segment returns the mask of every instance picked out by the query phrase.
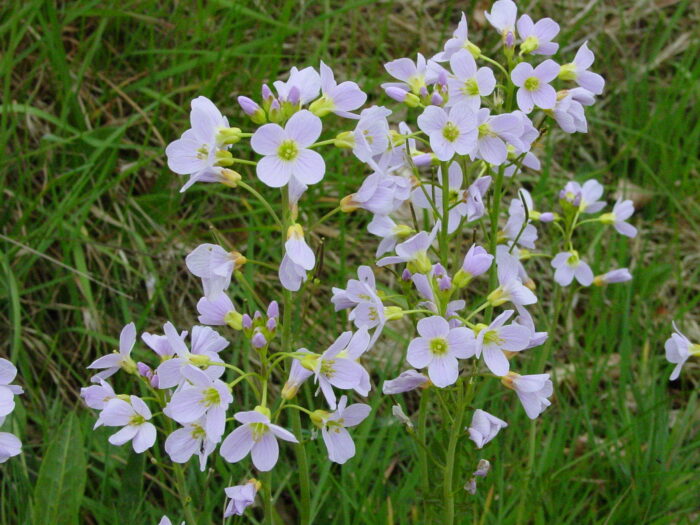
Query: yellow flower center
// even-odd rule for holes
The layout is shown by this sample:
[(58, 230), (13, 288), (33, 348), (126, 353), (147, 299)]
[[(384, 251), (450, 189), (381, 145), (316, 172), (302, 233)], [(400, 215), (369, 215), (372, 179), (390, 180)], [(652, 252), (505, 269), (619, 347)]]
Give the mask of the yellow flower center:
[(535, 77), (529, 77), (524, 83), (525, 90), (526, 89), (530, 91), (536, 91), (540, 86), (540, 82), (539, 78)]
[(444, 138), (450, 142), (454, 142), (458, 138), (460, 134), (459, 128), (455, 124), (451, 122), (447, 122), (442, 130), (442, 134)]
[(291, 161), (295, 159), (298, 155), (299, 149), (295, 141), (288, 139), (281, 142), (279, 146), (277, 155), (281, 159), (285, 161)]
[(443, 355), (447, 353), (449, 348), (447, 340), (443, 338), (435, 338), (430, 341), (430, 350), (433, 355), (439, 356)]

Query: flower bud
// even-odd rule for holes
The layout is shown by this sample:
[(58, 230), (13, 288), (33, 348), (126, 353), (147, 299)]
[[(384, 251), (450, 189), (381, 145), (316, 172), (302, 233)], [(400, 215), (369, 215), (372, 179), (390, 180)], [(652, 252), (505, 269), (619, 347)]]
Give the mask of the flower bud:
[(150, 366), (144, 363), (139, 361), (138, 363), (137, 361), (137, 368), (139, 375), (147, 379), (150, 379), (153, 375), (153, 371)]
[(242, 132), (240, 128), (234, 127), (228, 128), (222, 128), (218, 130), (216, 138), (218, 142), (221, 142), (222, 144), (231, 145), (236, 143), (240, 141)]
[(443, 275), (438, 281), (438, 286), (439, 290), (444, 292), (449, 291), (452, 287), (452, 281), (448, 275)]
[(407, 268), (403, 270), (402, 275), (401, 277), (403, 281), (408, 282), (410, 282), (412, 278), (412, 274)]
[(266, 324), (266, 328), (269, 332), (273, 332), (276, 330), (277, 324), (276, 318), (269, 318)]
[(541, 212), (539, 218), (540, 222), (546, 223), (553, 222), (557, 217), (556, 213), (550, 212), (543, 212), (542, 214)]
[(251, 341), (252, 347), (258, 349), (263, 348), (267, 345), (267, 341), (264, 335), (260, 332), (256, 332), (252, 338)]
[(340, 208), (342, 212), (348, 213), (353, 212), (359, 208), (358, 204), (352, 199), (355, 197), (355, 194), (350, 194), (340, 200)]
[(387, 321), (390, 321), (402, 319), (404, 315), (401, 307), (397, 306), (384, 307), (385, 316)]
[(432, 162), (433, 158), (433, 154), (429, 153), (423, 153), (416, 155), (412, 156), (412, 160), (414, 164), (418, 167), (429, 166)]
[(277, 99), (273, 99), (270, 105), (268, 112), (268, 116), (270, 121), (274, 123), (280, 123), (283, 119), (283, 115), (281, 107), (279, 102)]
[(267, 313), (268, 318), (275, 318), (279, 317), (279, 306), (277, 302), (273, 300), (269, 305), (266, 313)]
[(248, 330), (252, 328), (253, 324), (252, 318), (251, 318), (247, 313), (242, 315), (241, 324), (243, 329)]
[(355, 145), (355, 139), (352, 131), (345, 131), (338, 134), (334, 140), (334, 146), (343, 149), (352, 149)]
[(225, 323), (230, 327), (235, 330), (241, 330), (243, 327), (243, 318), (244, 316), (234, 310), (228, 312), (224, 317)]
[(602, 275), (596, 276), (593, 281), (593, 284), (597, 286), (603, 286), (607, 284), (619, 283), (626, 282), (632, 279), (632, 275), (627, 268), (613, 270)]
[(432, 105), (441, 106), (444, 102), (444, 100), (442, 96), (436, 91), (434, 91), (431, 96), (431, 97), (430, 101)]
[(256, 102), (249, 98), (244, 96), (239, 96), (237, 100), (241, 108), (244, 112), (251, 120), (254, 124), (264, 124), (267, 120), (264, 110)]
[(221, 178), (221, 182), (226, 185), (233, 188), (237, 187), (242, 178), (241, 174), (233, 170), (227, 168), (223, 168), (220, 172)]
[(489, 461), (485, 459), (480, 459), (477, 466), (477, 470), (474, 472), (474, 476), (482, 477), (486, 477), (489, 471), (491, 466)]

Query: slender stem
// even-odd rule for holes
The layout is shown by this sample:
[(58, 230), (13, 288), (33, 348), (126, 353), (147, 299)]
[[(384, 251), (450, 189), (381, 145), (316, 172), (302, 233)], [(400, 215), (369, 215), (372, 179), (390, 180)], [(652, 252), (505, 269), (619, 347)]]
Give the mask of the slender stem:
[(449, 187), (448, 162), (441, 162), (442, 188), (442, 221), (440, 234), (440, 256), (441, 262), (445, 268), (449, 268), (449, 238), (448, 229), (450, 203), (449, 194)]
[(420, 401), (418, 420), (418, 430), (417, 428), (418, 440), (422, 445), (418, 450), (420, 470), (421, 470), (421, 483), (422, 501), (426, 502), (429, 497), (430, 488), (429, 479), (430, 479), (428, 465), (426, 435), (426, 425), (429, 408), (429, 399), (431, 391), (428, 389), (423, 391)]
[(274, 525), (273, 506), (272, 475), (270, 470), (261, 474), (263, 487), (264, 513), (264, 521), (265, 525)]
[[(494, 191), (491, 203), (490, 216), (490, 226), (491, 226), (489, 242), (489, 252), (495, 257), (497, 249), (498, 241), (499, 222), (502, 190), (504, 174), (504, 167), (501, 165), (496, 176)], [(489, 290), (495, 290), (498, 282), (497, 273), (497, 265), (495, 263), (491, 265), (489, 277)], [(491, 321), (493, 309), (491, 306), (486, 313), (487, 322)]]
[(321, 224), (334, 215), (343, 210), (339, 207), (334, 208), (334, 209), (327, 213), (315, 222), (309, 229), (309, 231), (313, 231)]
[[(268, 201), (256, 190), (245, 182), (240, 181), (236, 184), (250, 193), (258, 199), (263, 205), (273, 218), (279, 227), (282, 227), (282, 223), (274, 210)], [(286, 227), (283, 232), (284, 236), (286, 233)]]
[(192, 500), (189, 494), (184, 473), (184, 469), (182, 465), (174, 462), (173, 469), (175, 473), (177, 489), (181, 502), (185, 516), (185, 520), (188, 525), (197, 525), (197, 523), (192, 506)]
[(309, 148), (313, 148), (321, 146), (330, 145), (334, 144), (335, 143), (335, 139), (327, 139), (329, 140), (320, 141), (310, 145)]

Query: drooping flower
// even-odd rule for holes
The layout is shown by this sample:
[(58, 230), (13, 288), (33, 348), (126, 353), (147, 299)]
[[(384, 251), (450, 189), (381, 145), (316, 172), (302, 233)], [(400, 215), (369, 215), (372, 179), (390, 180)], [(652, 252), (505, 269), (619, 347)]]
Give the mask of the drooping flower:
[(307, 272), (314, 268), (315, 264), (315, 255), (304, 239), (304, 232), (300, 224), (294, 224), (288, 228), (287, 236), (287, 240), (285, 244), (285, 255), (280, 265), (278, 274), (281, 283), (287, 290), (296, 291), (300, 289), (302, 282), (306, 281), (307, 276)]
[(386, 215), (375, 215), (367, 228), (369, 233), (381, 237), (375, 256), (379, 257), (385, 253), (393, 251), (398, 241), (403, 238), (407, 237), (416, 232), (409, 226), (398, 224)]
[(531, 218), (529, 213), (534, 212), (534, 205), (531, 197), (528, 191), (521, 188), (518, 192), (519, 198), (513, 199), (510, 204), (509, 209), (509, 217), (504, 228), (505, 237), (509, 240), (509, 244), (517, 242), (520, 246), (530, 249), (535, 249), (535, 242), (538, 237), (537, 229), (530, 222)]
[(604, 274), (594, 277), (593, 284), (597, 286), (603, 286), (607, 284), (620, 283), (626, 282), (632, 280), (632, 276), (627, 268), (621, 268), (619, 269), (612, 270)]
[(575, 99), (571, 92), (566, 92), (559, 96), (551, 113), (558, 125), (567, 133), (571, 134), (577, 132), (586, 133), (588, 129), (585, 111), (582, 104)]
[(633, 238), (637, 236), (637, 229), (626, 221), (634, 214), (634, 206), (632, 200), (618, 200), (614, 206), (612, 212), (601, 215), (599, 219), (603, 224), (612, 224), (619, 233), (628, 237)]
[(548, 332), (538, 332), (533, 319), (531, 315), (525, 307), (520, 305), (516, 305), (516, 308), (518, 315), (515, 320), (516, 323), (527, 328), (530, 333), (530, 339), (528, 344), (525, 349), (533, 348), (541, 345), (548, 339)]
[[(144, 332), (141, 336), (142, 341), (158, 355), (163, 361), (176, 354), (176, 349), (171, 345), (168, 336)], [(188, 335), (188, 331), (183, 331), (179, 334), (179, 338), (184, 341)]]
[(408, 370), (403, 372), (397, 377), (393, 379), (384, 381), (382, 391), (384, 394), (389, 395), (403, 393), (417, 389), (427, 384), (430, 381), (428, 377), (414, 370)]
[(226, 293), (220, 293), (212, 298), (202, 297), (197, 304), (197, 311), (200, 314), (198, 318), (199, 322), (206, 325), (221, 326), (228, 325), (239, 330), (242, 317), (236, 310), (234, 304)]
[[(313, 374), (313, 371), (304, 367), (299, 359), (293, 359), (288, 379), (282, 389), (281, 394), (283, 398), (288, 400), (294, 398), (296, 395), (300, 386)], [(300, 349), (295, 352), (301, 354), (307, 354), (312, 355), (313, 353), (306, 349)]]
[(477, 111), (481, 105), (481, 97), (489, 96), (493, 91), (496, 85), (496, 80), (493, 71), (487, 67), (478, 68), (473, 56), (468, 50), (461, 50), (450, 57), (450, 64), (453, 74), (447, 81), (450, 106), (465, 101), (473, 111)]
[(136, 330), (134, 322), (125, 325), (120, 334), (119, 345), (119, 351), (99, 358), (89, 365), (87, 369), (103, 369), (103, 371), (96, 374), (91, 378), (92, 382), (97, 383), (102, 379), (106, 379), (114, 374), (122, 368), (129, 373), (136, 373), (136, 364), (130, 356), (132, 350), (136, 340)]
[(520, 45), (521, 52), (525, 54), (529, 53), (539, 55), (554, 55), (557, 51), (560, 45), (551, 41), (559, 32), (559, 26), (555, 21), (550, 18), (539, 19), (535, 24), (529, 15), (525, 14), (518, 19), (517, 26), (518, 33), (523, 42)]
[(343, 464), (353, 457), (356, 451), (354, 442), (346, 428), (357, 426), (371, 413), (370, 405), (358, 403), (347, 406), (347, 396), (342, 396), (335, 411), (331, 413), (320, 410), (315, 411), (311, 417), (315, 424), (321, 428), (322, 437), (327, 449), (329, 460), (339, 464)]
[(335, 79), (332, 69), (321, 61), (320, 66), (320, 71), (321, 97), (310, 105), (309, 110), (317, 116), (322, 117), (332, 112), (342, 117), (349, 118), (360, 118), (355, 114), (350, 112), (357, 109), (365, 103), (367, 96), (355, 82), (347, 81), (338, 84)]
[(437, 221), (435, 226), (429, 235), (427, 232), (422, 231), (411, 237), (402, 243), (397, 245), (395, 251), (397, 255), (393, 256), (385, 257), (377, 261), (377, 266), (385, 266), (389, 264), (407, 263), (409, 271), (417, 273), (426, 273), (430, 271), (432, 266), (428, 257), (427, 252), (434, 241), (441, 222)]
[(259, 179), (268, 186), (276, 188), (286, 186), (293, 177), (298, 182), (305, 185), (315, 184), (321, 181), (325, 172), (325, 162), (320, 154), (309, 148), (318, 138), (322, 129), (321, 119), (306, 109), (294, 114), (286, 124), (285, 128), (273, 123), (263, 125), (251, 136), (251, 146), (254, 151), (264, 157), (258, 161), (256, 172)]
[(120, 446), (131, 440), (135, 453), (141, 453), (154, 445), (156, 437), (156, 428), (150, 421), (152, 416), (150, 410), (144, 401), (137, 396), (131, 395), (128, 402), (120, 398), (114, 398), (108, 401), (98, 417), (95, 427), (103, 426), (119, 426), (123, 428), (108, 438), (111, 445)]
[(429, 136), (431, 147), (437, 158), (442, 161), (450, 161), (455, 154), (462, 155), (467, 155), (473, 152), (478, 134), (476, 116), (469, 102), (461, 102), (451, 107), (448, 112), (441, 107), (431, 105), (426, 108), (417, 120), (419, 128)]
[(407, 177), (392, 175), (380, 171), (376, 171), (365, 178), (357, 192), (346, 197), (341, 201), (341, 205), (347, 212), (359, 208), (364, 209), (378, 215), (387, 215), (399, 208), (410, 195), (412, 186), (411, 180)]
[(680, 331), (674, 322), (673, 324), (674, 332), (671, 336), (665, 343), (665, 355), (667, 360), (671, 363), (676, 365), (671, 373), (670, 380), (673, 381), (679, 377), (681, 370), (686, 361), (692, 356), (700, 357), (700, 345), (691, 343), (689, 339)]
[(506, 422), (496, 417), (481, 409), (476, 409), (473, 415), (471, 424), (468, 430), (471, 439), (476, 445), (479, 450), (494, 438), (501, 429), (509, 426)]
[(8, 360), (0, 357), (0, 418), (8, 415), (14, 410), (15, 406), (14, 396), (23, 393), (23, 389), (19, 386), (10, 384), (14, 379), (16, 377), (17, 371), (16, 367)]
[(235, 515), (242, 516), (246, 508), (253, 504), (257, 493), (260, 487), (260, 482), (255, 479), (251, 479), (244, 484), (225, 488), (225, 494), (229, 499), (224, 512), (224, 519)]
[(88, 407), (98, 410), (102, 410), (108, 401), (116, 397), (116, 395), (112, 387), (103, 380), (100, 380), (98, 385), (94, 385), (87, 387), (81, 388), (80, 396)]
[(532, 291), (523, 284), (520, 275), (520, 264), (517, 258), (509, 254), (507, 248), (504, 250), (499, 250), (496, 255), (497, 273), (499, 283), (499, 287), (488, 295), (488, 301), (494, 306), (499, 306), (507, 302), (511, 302), (515, 305), (527, 305), (537, 303), (537, 298)]
[(420, 336), (412, 340), (407, 350), (407, 362), (417, 368), (427, 368), (430, 379), (436, 386), (443, 388), (456, 382), (459, 368), (457, 359), (465, 359), (471, 357), (475, 354), (475, 343), (473, 331), (465, 327), (450, 328), (448, 321), (439, 316), (433, 316), (419, 320), (417, 329)]
[(483, 247), (473, 244), (469, 249), (465, 256), (461, 267), (455, 275), (453, 282), (458, 288), (462, 288), (468, 285), (473, 278), (483, 274), (489, 269), (495, 256), (488, 253)]
[(466, 212), (466, 218), (468, 222), (471, 222), (479, 219), (484, 216), (486, 209), (484, 202), (484, 197), (490, 185), (492, 180), (491, 176), (480, 176), (467, 188), (465, 196)]
[[(336, 311), (347, 309), (352, 309), (348, 317), (359, 328), (363, 327), (370, 329), (377, 327), (381, 330), (386, 321), (384, 305), (378, 294), (374, 275), (370, 267), (361, 265), (358, 269), (358, 280), (350, 279), (347, 283), (346, 289), (332, 288), (333, 294), (331, 299)], [(377, 335), (372, 338), (377, 339)]]
[(550, 109), (554, 108), (557, 98), (556, 90), (549, 83), (556, 78), (560, 70), (560, 66), (549, 58), (534, 68), (528, 62), (522, 62), (515, 67), (511, 74), (511, 78), (514, 84), (519, 88), (516, 95), (519, 108), (528, 115), (536, 106), (543, 109)]
[(593, 272), (588, 264), (580, 258), (577, 251), (573, 250), (572, 251), (562, 252), (559, 253), (552, 259), (551, 266), (556, 269), (554, 277), (555, 281), (562, 286), (568, 286), (572, 282), (574, 278), (583, 286), (590, 286), (594, 278)]
[(218, 245), (205, 243), (200, 245), (187, 255), (185, 260), (187, 268), (194, 276), (199, 277), (202, 281), (205, 296), (211, 300), (229, 287), (234, 270), (246, 263), (245, 257), (236, 251), (229, 251)]
[(491, 116), (489, 108), (483, 108), (478, 111), (477, 117), (478, 133), (474, 157), (482, 159), (492, 165), (501, 165), (507, 160), (507, 144), (520, 144), (519, 138), (523, 131), (522, 119), (517, 114), (502, 114)]
[(576, 82), (579, 86), (596, 95), (602, 94), (605, 84), (604, 78), (600, 75), (588, 70), (593, 63), (595, 58), (593, 53), (588, 47), (588, 43), (584, 42), (579, 49), (576, 54), (573, 62), (561, 66), (561, 70), (558, 77), (563, 80), (570, 80)]
[(507, 310), (502, 313), (488, 325), (478, 325), (479, 331), (476, 338), (475, 353), (478, 358), (483, 354), (485, 363), (492, 373), (498, 376), (505, 376), (509, 370), (509, 362), (503, 351), (518, 352), (527, 348), (530, 341), (530, 330), (526, 327), (515, 323), (508, 325), (504, 325), (513, 315), (513, 310)]
[(499, 31), (504, 41), (515, 36), (515, 29), (517, 13), (517, 5), (511, 0), (498, 0), (492, 5), (491, 12), (484, 12), (485, 17), (492, 26)]
[(200, 469), (203, 472), (206, 468), (208, 456), (213, 452), (217, 443), (221, 440), (222, 434), (212, 435), (207, 432), (206, 427), (206, 418), (200, 418), (199, 420), (184, 424), (184, 426), (172, 432), (166, 439), (164, 446), (171, 460), (176, 463), (186, 463), (195, 454), (199, 457)]
[(501, 381), (508, 388), (515, 390), (527, 415), (530, 419), (534, 419), (540, 415), (551, 403), (548, 398), (553, 394), (553, 386), (549, 374), (521, 375), (510, 371)]
[(241, 460), (250, 453), (255, 467), (259, 470), (265, 472), (271, 470), (278, 460), (279, 452), (278, 438), (293, 443), (298, 443), (297, 438), (289, 431), (270, 422), (269, 409), (262, 407), (256, 407), (256, 410), (239, 412), (233, 417), (242, 424), (226, 437), (220, 447), (220, 454), (228, 462), (235, 463)]
[(451, 38), (445, 43), (443, 51), (434, 56), (433, 60), (440, 62), (450, 60), (453, 55), (464, 49), (468, 51), (477, 59), (480, 55), (480, 49), (474, 44), (469, 41), (468, 36), (468, 28), (466, 15), (463, 11), (459, 23)]

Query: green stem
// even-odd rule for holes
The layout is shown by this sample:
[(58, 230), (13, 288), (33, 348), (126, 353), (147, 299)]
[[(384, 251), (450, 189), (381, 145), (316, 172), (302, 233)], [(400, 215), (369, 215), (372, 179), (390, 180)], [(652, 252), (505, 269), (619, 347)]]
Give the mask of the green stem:
[(272, 476), (271, 472), (269, 471), (261, 474), (263, 487), (264, 513), (264, 521), (265, 525), (274, 525), (273, 505)]
[(417, 431), (418, 439), (422, 445), (418, 450), (420, 470), (421, 470), (421, 481), (422, 501), (425, 502), (429, 499), (430, 486), (429, 481), (430, 478), (428, 465), (426, 435), (426, 425), (429, 406), (430, 388), (423, 391), (420, 400)]
[(197, 523), (192, 506), (192, 500), (188, 492), (183, 465), (176, 463), (173, 464), (173, 469), (175, 473), (177, 489), (182, 505), (186, 523), (189, 525), (197, 525)]
[[(263, 205), (273, 218), (279, 227), (282, 227), (282, 223), (274, 210), (268, 201), (256, 190), (245, 182), (240, 181), (236, 184), (250, 193), (258, 199)], [(286, 229), (284, 227), (283, 236), (286, 236)]]
[[(502, 164), (496, 175), (494, 191), (491, 203), (490, 216), (490, 225), (489, 252), (495, 257), (497, 251), (500, 211), (502, 196), (502, 190), (504, 174), (504, 168)], [(495, 262), (490, 266), (489, 283), (489, 290), (492, 291), (496, 289), (498, 281), (497, 274), (497, 266)], [(487, 323), (492, 320), (493, 307), (489, 307), (486, 315)]]
[(449, 206), (449, 187), (448, 162), (441, 162), (442, 188), (442, 221), (440, 233), (440, 257), (442, 265), (447, 269), (449, 266), (449, 236), (448, 232), (449, 212), (450, 207)]

